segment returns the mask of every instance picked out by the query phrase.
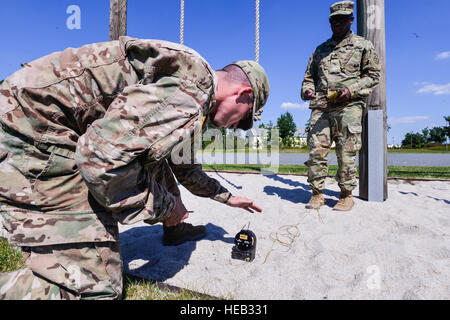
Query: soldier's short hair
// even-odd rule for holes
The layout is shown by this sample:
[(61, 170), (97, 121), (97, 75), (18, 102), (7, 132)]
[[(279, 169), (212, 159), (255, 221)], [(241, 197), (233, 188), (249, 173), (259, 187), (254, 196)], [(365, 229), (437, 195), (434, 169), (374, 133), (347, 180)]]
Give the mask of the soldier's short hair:
[[(226, 79), (231, 82), (246, 86), (252, 87), (250, 82), (247, 76), (243, 70), (238, 66), (233, 64), (231, 64), (226, 66), (220, 71), (222, 71), (226, 72)], [(250, 104), (253, 100), (253, 92), (249, 97), (249, 102)]]

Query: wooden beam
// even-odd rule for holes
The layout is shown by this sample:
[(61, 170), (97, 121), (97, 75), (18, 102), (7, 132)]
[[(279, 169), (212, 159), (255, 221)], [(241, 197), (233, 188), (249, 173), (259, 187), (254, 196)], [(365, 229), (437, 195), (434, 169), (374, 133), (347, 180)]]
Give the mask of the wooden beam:
[(109, 41), (118, 40), (120, 36), (125, 36), (127, 33), (127, 0), (110, 0), (110, 32)]
[[(386, 84), (385, 23), (385, 9), (384, 0), (357, 0), (357, 29), (358, 35), (362, 36), (371, 41), (378, 53), (380, 62), (382, 69), (380, 83), (367, 99), (367, 107), (363, 116), (362, 148), (359, 154), (359, 194), (362, 199), (371, 201), (369, 194), (373, 194), (373, 190), (369, 191), (372, 187), (381, 188), (384, 190), (376, 190), (378, 194), (381, 193), (385, 201), (388, 197), (387, 182), (387, 144), (386, 103)], [(368, 131), (368, 113), (375, 110), (383, 110), (383, 120), (380, 125), (384, 127), (380, 130)], [(369, 179), (369, 172), (371, 168), (378, 172), (382, 172), (384, 184), (372, 183)], [(383, 153), (383, 160), (378, 163), (369, 163), (369, 152), (376, 153)], [(369, 141), (374, 141), (374, 139), (382, 139), (382, 144), (369, 145)], [(372, 134), (381, 135), (376, 137), (368, 137)], [(373, 168), (374, 165), (381, 166), (381, 168)]]

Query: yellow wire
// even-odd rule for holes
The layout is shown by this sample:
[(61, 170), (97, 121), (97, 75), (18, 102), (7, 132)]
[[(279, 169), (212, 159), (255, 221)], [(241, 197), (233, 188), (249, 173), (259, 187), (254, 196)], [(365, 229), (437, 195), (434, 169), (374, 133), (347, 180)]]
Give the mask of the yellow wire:
[[(267, 262), (269, 256), (274, 249), (274, 245), (277, 243), (288, 248), (287, 252), (292, 248), (293, 244), (300, 235), (300, 230), (298, 226), (307, 214), (306, 213), (297, 224), (287, 225), (281, 226), (276, 232), (269, 234), (269, 237), (272, 241), (272, 245), (264, 260), (263, 265)], [(324, 224), (323, 220), (320, 214), (318, 208), (317, 210), (318, 218), (321, 223)], [(280, 239), (279, 235), (284, 236), (288, 239), (284, 241)], [(286, 231), (287, 234), (282, 234), (281, 231)], [(293, 232), (289, 231), (293, 228)]]

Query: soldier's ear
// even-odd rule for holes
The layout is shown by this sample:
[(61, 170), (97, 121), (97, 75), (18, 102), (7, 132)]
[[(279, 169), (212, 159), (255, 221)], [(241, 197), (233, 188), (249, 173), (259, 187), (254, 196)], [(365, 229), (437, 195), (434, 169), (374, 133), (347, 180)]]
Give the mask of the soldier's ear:
[(244, 86), (246, 87), (242, 87), (239, 91), (239, 95), (251, 95), (253, 93), (253, 89), (249, 86)]
[(253, 89), (251, 87), (247, 86), (240, 88), (237, 95), (237, 99), (236, 102), (239, 103), (250, 103), (254, 102), (252, 100)]

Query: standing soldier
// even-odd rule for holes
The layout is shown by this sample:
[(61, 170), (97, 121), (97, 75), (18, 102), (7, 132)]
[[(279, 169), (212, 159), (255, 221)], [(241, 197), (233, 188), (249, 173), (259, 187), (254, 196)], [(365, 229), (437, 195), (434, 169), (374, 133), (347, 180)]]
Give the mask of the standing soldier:
[(338, 165), (337, 181), (341, 190), (339, 202), (334, 206), (335, 210), (344, 211), (351, 210), (354, 204), (351, 191), (357, 186), (356, 175), (356, 153), (361, 149), (362, 114), (365, 104), (365, 99), (379, 82), (380, 76), (380, 68), (378, 56), (371, 42), (353, 33), (350, 28), (354, 20), (353, 14), (354, 4), (351, 0), (334, 3), (331, 7), (330, 22), (333, 35), (331, 39), (318, 46), (309, 61), (302, 86), (301, 97), (305, 101), (310, 100), (311, 115), (308, 130), (308, 146), (310, 150), (308, 164), (308, 179), (312, 192), (311, 198), (306, 208), (317, 209), (324, 204), (323, 193), (325, 178), (328, 174), (327, 157), (333, 141), (335, 142)]
[(0, 275), (0, 299), (103, 299), (120, 298), (122, 291), (122, 265), (117, 222), (129, 225), (143, 220), (151, 225), (162, 221), (164, 228), (164, 244), (177, 244), (205, 233), (204, 225), (195, 227), (183, 222), (189, 215), (182, 202), (175, 178), (193, 194), (252, 212), (261, 210), (252, 200), (232, 195), (215, 180), (206, 175), (198, 164), (172, 162), (171, 152), (185, 142), (191, 143), (205, 127), (206, 117), (217, 127), (249, 129), (260, 114), (269, 94), (268, 79), (262, 67), (253, 61), (238, 61), (215, 73), (198, 53), (184, 46), (164, 41), (122, 37), (117, 41), (99, 43), (54, 53), (31, 63), (5, 80), (0, 88), (0, 212), (10, 242), (21, 247), (27, 268)]

